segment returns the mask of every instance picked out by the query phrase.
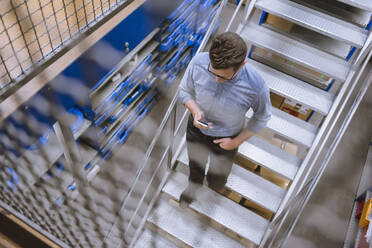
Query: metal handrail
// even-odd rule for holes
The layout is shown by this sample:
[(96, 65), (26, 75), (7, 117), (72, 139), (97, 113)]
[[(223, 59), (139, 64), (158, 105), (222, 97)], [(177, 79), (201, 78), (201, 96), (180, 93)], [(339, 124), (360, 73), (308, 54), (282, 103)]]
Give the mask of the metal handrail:
[[(177, 98), (175, 97), (174, 97), (171, 102), (165, 115), (161, 122), (161, 123), (155, 134), (154, 138), (153, 138), (151, 143), (147, 150), (139, 168), (139, 169), (136, 174), (135, 178), (131, 186), (127, 196), (122, 203), (120, 207), (118, 212), (121, 212), (124, 207), (125, 207), (130, 195), (132, 194), (135, 188), (135, 186), (138, 182), (141, 175), (143, 171), (148, 164), (149, 159), (152, 152), (163, 131), (170, 116), (170, 115), (175, 107), (177, 102)], [(111, 232), (111, 230), (110, 229), (110, 231), (106, 236), (107, 239)], [(146, 190), (143, 195), (146, 195), (147, 191), (148, 190)], [(137, 214), (135, 212), (133, 215)], [(132, 215), (131, 220), (133, 217)], [(113, 224), (112, 227), (114, 226)]]
[[(293, 216), (296, 216), (291, 222), (289, 226), (286, 230), (283, 237), (280, 241), (280, 247), (282, 247), (288, 239), (302, 213), (318, 183), (326, 168), (345, 132), (357, 109), (362, 99), (372, 82), (372, 70), (370, 70), (366, 79), (360, 89), (357, 96), (347, 114), (342, 124), (330, 146), (327, 151), (320, 167), (317, 171), (311, 183), (302, 188), (299, 193), (295, 196), (294, 200), (301, 199), (301, 203), (299, 207)], [(364, 62), (358, 74), (357, 78), (353, 84), (351, 89), (348, 93), (347, 99), (350, 99), (351, 94), (353, 94), (355, 88), (359, 83), (360, 76), (365, 70), (368, 63), (372, 56), (372, 49), (368, 54), (367, 58)], [(300, 192), (302, 192), (307, 188), (305, 195), (301, 198), (299, 198)], [(338, 121), (341, 111), (339, 111), (334, 124)], [(347, 101), (344, 101), (341, 110), (345, 107)], [(275, 235), (271, 243), (272, 244), (276, 237)], [(287, 210), (288, 214), (290, 209)], [(316, 164), (316, 161), (312, 162)], [(292, 203), (288, 205), (292, 205), (293, 201)]]
[(291, 198), (293, 198), (295, 194), (295, 190), (297, 189), (297, 193), (300, 190), (303, 184), (298, 188), (298, 184), (305, 181), (308, 175), (303, 176), (306, 171), (311, 171), (314, 165), (311, 161), (315, 161), (318, 157), (326, 142), (328, 137), (334, 126), (332, 125), (333, 121), (333, 117), (342, 102), (342, 100), (347, 92), (350, 83), (353, 77), (355, 72), (351, 70), (346, 81), (342, 87), (339, 93), (334, 101), (330, 110), (326, 118), (314, 140), (312, 146), (311, 146), (294, 179), (291, 184), (290, 188), (288, 189), (284, 198), (281, 203), (276, 216), (274, 217), (274, 221), (279, 217), (281, 212), (286, 208), (290, 202)]
[[(171, 102), (163, 119), (146, 153), (142, 163), (140, 169), (137, 173), (135, 180), (131, 187), (130, 193), (128, 193), (128, 196), (133, 192), (135, 185), (138, 181), (141, 173), (148, 164), (148, 161), (152, 152), (160, 137), (171, 115), (176, 113), (176, 109), (178, 98), (178, 91), (177, 91)], [(129, 247), (133, 246), (140, 234), (141, 229), (142, 230), (145, 223), (148, 215), (160, 192), (160, 190), (165, 183), (170, 173), (166, 173), (162, 179), (162, 183), (158, 186), (157, 193), (153, 197), (147, 209), (146, 213), (142, 218), (141, 223), (136, 230), (134, 237), (130, 243)], [(221, 14), (222, 10), (227, 4), (227, 0), (221, 0), (219, 8), (212, 21), (196, 53), (197, 54), (203, 50), (209, 39)], [(175, 154), (172, 153), (172, 146), (168, 145), (164, 153), (165, 154), (169, 152), (173, 155), (167, 164), (168, 169), (172, 169), (173, 166), (176, 161), (175, 155), (176, 157), (180, 150), (179, 148)], [(173, 141), (180, 129), (180, 125), (176, 127), (173, 123), (171, 133), (171, 145)], [(145, 196), (150, 188), (151, 180), (143, 194)], [(185, 119), (186, 113), (184, 113), (181, 119), (181, 123)], [(138, 211), (136, 211), (131, 218), (132, 220)], [(137, 206), (136, 210), (140, 209), (140, 206)], [(183, 145), (182, 141), (178, 148)], [(152, 176), (154, 176), (157, 172), (156, 170)], [(142, 204), (143, 200), (139, 203)], [(122, 207), (125, 205), (123, 203)]]
[[(300, 206), (297, 217), (291, 223), (290, 229), (286, 232), (283, 240), (281, 240), (281, 244), (285, 243), (305, 206), (317, 184), (328, 163), (331, 156), (336, 148), (338, 143), (344, 132), (346, 126), (339, 130), (339, 134), (327, 153), (326, 158), (317, 174), (304, 187), (305, 179), (299, 187), (300, 178), (307, 179), (313, 170), (315, 165), (319, 158), (320, 154), (334, 128), (336, 120), (340, 118), (341, 110), (345, 107), (346, 101), (341, 100), (350, 98), (351, 93), (358, 83), (359, 79), (363, 72), (370, 57), (370, 53), (360, 69), (354, 83), (350, 84), (355, 75), (355, 71), (351, 67), (347, 80), (336, 98), (328, 116), (322, 126), (306, 158), (303, 162), (300, 170), (295, 180), (282, 203), (278, 213), (270, 225), (272, 227), (279, 223), (278, 229), (272, 240), (271, 245), (277, 236), (284, 221), (288, 218), (290, 211), (296, 212), (290, 206), (295, 202), (300, 202)], [(147, 152), (139, 173), (137, 174), (138, 178), (146, 165), (151, 153), (172, 113), (175, 113), (178, 92), (177, 92), (156, 134), (154, 139)], [(201, 51), (205, 45), (214, 25), (222, 10), (221, 5), (220, 7), (197, 53)], [(142, 219), (141, 225), (137, 228), (136, 233), (131, 243), (132, 246), (138, 237), (152, 206), (151, 203), (146, 214)], [(354, 112), (357, 105), (353, 105), (352, 113), (344, 124), (349, 122)], [(168, 164), (168, 168), (172, 169), (172, 165), (175, 161), (174, 156)], [(174, 133), (174, 124), (172, 130), (173, 138), (179, 129), (180, 125)], [(162, 181), (165, 183), (166, 179), (169, 175), (167, 172)], [(230, 21), (229, 26), (230, 27), (237, 13), (234, 13), (233, 19)], [(164, 154), (166, 154), (172, 148), (168, 146)], [(220, 4), (225, 5), (227, 1), (225, 0)], [(144, 194), (145, 195), (150, 187), (148, 187)], [(338, 111), (335, 118), (333, 115)], [(135, 182), (138, 182), (137, 176)], [(153, 199), (157, 198), (156, 194)], [(251, 0), (251, 3), (256, 2)], [(329, 124), (332, 127), (328, 128)], [(324, 135), (327, 138), (323, 139)], [(239, 3), (238, 9), (241, 5)], [(136, 213), (133, 214), (132, 219)]]

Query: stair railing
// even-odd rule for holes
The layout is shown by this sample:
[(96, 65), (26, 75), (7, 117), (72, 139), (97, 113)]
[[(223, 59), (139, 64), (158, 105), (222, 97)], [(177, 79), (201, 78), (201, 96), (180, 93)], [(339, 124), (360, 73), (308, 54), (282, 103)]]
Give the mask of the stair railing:
[[(305, 170), (303, 176), (297, 180), (302, 183), (294, 189), (287, 201), (281, 204), (282, 211), (276, 215), (269, 227), (263, 240), (260, 247), (282, 247), (288, 239), (309, 200), (334, 153), (359, 105), (372, 81), (372, 68), (368, 63), (371, 59), (372, 53), (371, 49), (366, 56), (361, 67), (359, 67), (349, 85), (344, 85), (345, 91), (342, 95), (338, 95), (340, 105), (329, 119), (329, 125), (322, 124), (328, 128), (318, 134), (322, 139), (316, 150), (314, 157), (307, 156), (302, 165)], [(347, 106), (351, 103), (351, 107)]]
[[(145, 224), (148, 216), (160, 193), (167, 180), (169, 175), (173, 169), (177, 159), (185, 144), (185, 120), (188, 115), (187, 109), (178, 102), (178, 91), (177, 91), (170, 104), (155, 134), (155, 135), (142, 160), (135, 178), (130, 188), (128, 195), (121, 205), (119, 212), (121, 212), (128, 202), (127, 200), (135, 193), (134, 190), (140, 181), (139, 179), (150, 166), (156, 166), (145, 188), (145, 190), (130, 219), (126, 226), (122, 241), (129, 247), (133, 247), (136, 241), (140, 235)], [(226, 5), (228, 0), (222, 0), (219, 4), (218, 9), (196, 53), (197, 54), (204, 49), (215, 27), (223, 9)], [(152, 157), (155, 156), (159, 157), (158, 150), (154, 148), (162, 146), (161, 157), (160, 161), (155, 165), (151, 163)], [(158, 183), (156, 179), (159, 179), (159, 174), (162, 175)], [(142, 212), (144, 207), (146, 209), (144, 215)], [(180, 110), (182, 115), (177, 115)], [(166, 141), (163, 137), (167, 137)], [(178, 116), (181, 116), (178, 121)], [(159, 173), (164, 170), (162, 174)]]

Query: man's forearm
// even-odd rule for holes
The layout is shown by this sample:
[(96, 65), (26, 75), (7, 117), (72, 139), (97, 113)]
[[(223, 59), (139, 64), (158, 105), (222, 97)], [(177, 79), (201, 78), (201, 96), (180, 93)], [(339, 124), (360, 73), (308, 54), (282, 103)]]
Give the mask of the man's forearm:
[(192, 99), (188, 100), (185, 104), (185, 105), (194, 117), (198, 112), (201, 112), (200, 108), (198, 106), (194, 100)]
[(239, 145), (240, 145), (245, 141), (255, 135), (255, 133), (246, 128), (247, 129), (244, 129), (241, 133), (240, 131), (239, 135), (234, 138), (238, 144)]

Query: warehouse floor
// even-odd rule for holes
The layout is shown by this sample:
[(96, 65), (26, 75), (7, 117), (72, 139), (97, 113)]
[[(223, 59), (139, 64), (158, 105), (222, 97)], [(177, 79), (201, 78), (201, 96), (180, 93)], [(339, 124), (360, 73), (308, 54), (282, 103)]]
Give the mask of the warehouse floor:
[[(304, 211), (299, 221), (285, 247), (289, 248), (342, 247), (344, 240), (352, 208), (353, 201), (356, 195), (357, 188), (368, 150), (368, 144), (372, 136), (372, 96), (372, 87), (370, 87), (354, 117), (321, 180)], [(0, 241), (3, 239), (1, 233), (3, 233), (12, 239), (12, 232), (19, 234), (18, 229), (10, 229), (8, 223), (2, 218), (0, 218)], [(224, 30), (233, 11), (233, 5), (223, 14), (223, 21), (219, 30)], [(109, 169), (101, 174), (110, 173), (112, 177), (119, 177), (118, 171)], [(19, 242), (19, 247), (25, 247), (24, 245), (31, 242), (27, 241)], [(146, 135), (141, 138), (149, 138)], [(0, 242), (1, 246), (5, 242)], [(123, 193), (126, 189), (122, 189)]]

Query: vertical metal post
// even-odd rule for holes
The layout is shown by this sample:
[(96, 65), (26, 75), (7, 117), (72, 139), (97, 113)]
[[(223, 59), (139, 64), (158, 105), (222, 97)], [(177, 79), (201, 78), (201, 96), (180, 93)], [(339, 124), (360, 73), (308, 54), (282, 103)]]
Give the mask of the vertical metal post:
[(169, 121), (170, 121), (169, 140), (169, 148), (168, 159), (167, 163), (168, 169), (172, 169), (172, 161), (174, 152), (173, 149), (174, 142), (175, 136), (176, 118), (176, 114), (177, 114), (176, 110), (177, 106), (177, 103), (175, 103), (171, 113)]
[[(81, 160), (80, 158), (80, 154), (76, 143), (73, 136), (72, 132), (66, 128), (64, 127), (67, 126), (68, 128), (68, 125), (62, 125), (58, 122), (53, 126), (60, 144), (63, 149), (64, 152), (63, 152), (69, 166), (71, 167), (75, 164), (74, 163), (78, 164)], [(83, 178), (85, 176), (81, 173), (79, 173), (79, 177)], [(80, 169), (76, 171), (80, 172)], [(73, 168), (68, 168), (71, 169)]]
[(245, 23), (246, 25), (250, 16), (253, 11), (256, 1), (257, 0), (251, 0), (248, 6), (247, 2), (246, 4), (244, 14), (243, 26)]
[(228, 32), (230, 29), (232, 24), (236, 17), (236, 16), (240, 9), (242, 5), (244, 0), (239, 0), (239, 3), (236, 8), (233, 15), (230, 20), (228, 24), (226, 30), (225, 28), (225, 32)]
[[(61, 146), (63, 147), (65, 157), (67, 162), (66, 167), (71, 171), (77, 187), (78, 192), (84, 197), (84, 206), (88, 209), (91, 220), (96, 220), (96, 216), (98, 213), (95, 202), (92, 200), (91, 196), (92, 196), (88, 180), (87, 179), (83, 172), (83, 167), (81, 164), (81, 159), (79, 150), (77, 145), (74, 139), (73, 134), (69, 126), (66, 121), (62, 119), (55, 124), (54, 127), (56, 134)], [(102, 246), (106, 248), (106, 244), (104, 242), (104, 234), (101, 232), (99, 224), (95, 221), (95, 225), (94, 230), (99, 235), (102, 242)]]
[(372, 32), (371, 30), (367, 38), (365, 43), (360, 51), (358, 56), (354, 62), (353, 65), (355, 68), (358, 68), (363, 60), (367, 55), (370, 49), (371, 51), (372, 47)]
[(204, 49), (204, 48), (206, 44), (209, 39), (209, 38), (212, 33), (214, 27), (217, 22), (218, 19), (221, 13), (223, 8), (226, 6), (227, 2), (227, 0), (222, 0), (222, 2), (221, 2), (218, 10), (213, 19), (211, 24), (204, 37), (196, 53), (197, 54)]

